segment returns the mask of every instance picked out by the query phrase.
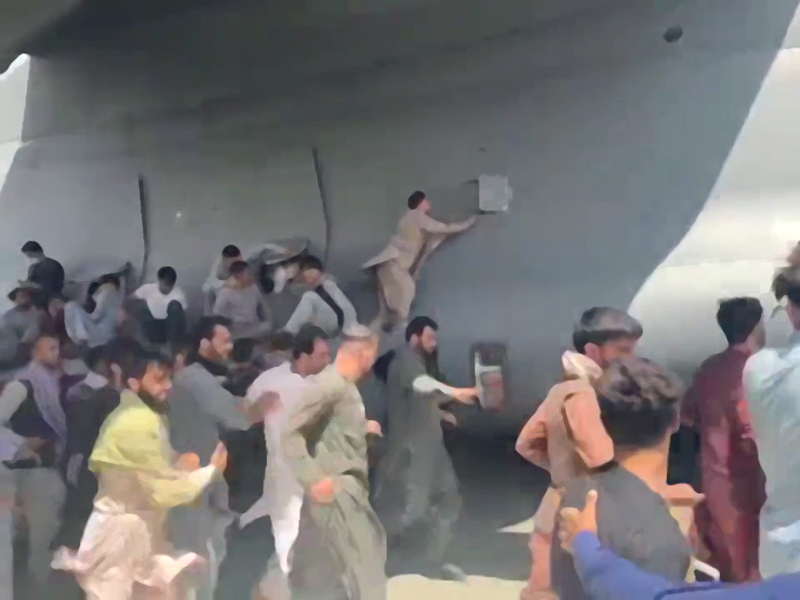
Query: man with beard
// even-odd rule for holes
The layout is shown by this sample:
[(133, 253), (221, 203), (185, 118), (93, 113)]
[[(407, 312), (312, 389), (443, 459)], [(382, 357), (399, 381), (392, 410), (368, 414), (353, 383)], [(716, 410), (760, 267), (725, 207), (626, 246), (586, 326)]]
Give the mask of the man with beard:
[(377, 484), (372, 498), (393, 543), (414, 526), (431, 523), (425, 568), (430, 575), (464, 581), (466, 576), (461, 569), (444, 561), (461, 508), (461, 502), (456, 474), (444, 442), (441, 422), (447, 415), (440, 406), (453, 400), (472, 405), (477, 395), (476, 388), (452, 388), (431, 377), (426, 368), (437, 349), (437, 323), (429, 317), (420, 316), (413, 319), (406, 328), (405, 336), (407, 344), (400, 349), (388, 367), (386, 383), (388, 422), (387, 450), (378, 467)]
[(51, 335), (42, 335), (34, 342), (32, 361), (14, 382), (8, 384), (0, 396), (0, 422), (5, 429), (4, 436), (10, 443), (3, 453), (4, 464), (15, 472), (16, 498), (28, 530), (29, 551), (28, 568), (36, 586), (43, 589), (46, 584), (50, 569), (51, 556), (50, 545), (58, 531), (65, 488), (57, 467), (65, 446), (67, 434), (66, 416), (61, 401), (62, 374), (59, 341)]
[(553, 528), (563, 488), (569, 481), (585, 472), (603, 466), (614, 459), (613, 443), (606, 433), (600, 418), (600, 409), (591, 384), (614, 359), (632, 355), (643, 332), (639, 322), (622, 310), (609, 307), (595, 307), (584, 312), (573, 333), (573, 344), (577, 352), (566, 352), (562, 358), (566, 380), (555, 385), (521, 432), (516, 443), (516, 451), (533, 464), (550, 472), (552, 481), (534, 516), (534, 528), (530, 541), (532, 564), (530, 579), (521, 594), (522, 600), (552, 599), (550, 564)]
[(171, 599), (185, 597), (185, 580), (181, 577), (189, 568), (202, 562), (196, 553), (174, 554), (163, 529), (168, 509), (195, 501), (211, 482), (220, 478), (227, 460), (227, 452), (222, 444), (217, 445), (206, 467), (188, 467), (194, 460), (182, 459), (173, 467), (173, 453), (165, 425), (170, 405), (172, 361), (164, 357), (139, 351), (125, 374), (126, 388), (122, 393), (120, 404), (106, 420), (91, 456), (90, 467), (98, 476), (100, 489), (77, 552), (64, 552), (54, 567), (73, 572), (90, 600), (129, 599), (136, 597)]
[(61, 528), (56, 545), (72, 549), (79, 547), (85, 526), (92, 512), (94, 500), (98, 490), (97, 478), (89, 467), (89, 460), (102, 426), (108, 416), (118, 407), (123, 386), (122, 370), (128, 368), (141, 348), (135, 341), (119, 339), (107, 345), (89, 349), (86, 361), (90, 369), (85, 378), (67, 391), (66, 415), (67, 421), (67, 436), (65, 452), (61, 460), (61, 467), (67, 488)]
[[(170, 421), (170, 436), (176, 451), (195, 453), (202, 462), (208, 460), (220, 439), (220, 434), (235, 431), (246, 431), (262, 417), (255, 412), (251, 421), (244, 399), (233, 395), (223, 386), (228, 375), (227, 363), (234, 347), (228, 320), (218, 317), (204, 317), (197, 323), (186, 367), (176, 375), (172, 417)], [(233, 518), (229, 508), (228, 489), (224, 481), (220, 480), (210, 487), (207, 493), (197, 505), (182, 507), (171, 514), (172, 539), (182, 547), (188, 548), (209, 559), (209, 581), (199, 592), (210, 596), (215, 586), (217, 571), (225, 552), (225, 530)]]
[(720, 570), (723, 581), (741, 583), (760, 580), (758, 557), (759, 514), (765, 500), (765, 479), (760, 464), (741, 376), (748, 358), (764, 346), (765, 331), (762, 319), (763, 311), (760, 301), (755, 298), (736, 298), (721, 302), (716, 318), (729, 344), (727, 349), (707, 359), (700, 367), (684, 399), (681, 414), (683, 425), (701, 432), (700, 469), (706, 502), (698, 507), (697, 522), (699, 534), (712, 556), (710, 563)]
[[(334, 363), (319, 374), (314, 385), (290, 418), (282, 438), (284, 456), (296, 479), (311, 498), (309, 516), (326, 544), (349, 600), (386, 600), (386, 542), (384, 529), (369, 503), (367, 436), (381, 433), (379, 425), (366, 419), (363, 401), (356, 385), (372, 368), (377, 354), (379, 339), (370, 329), (362, 325), (353, 325), (343, 331), (343, 339)], [(339, 595), (332, 589), (324, 598), (334, 598)]]

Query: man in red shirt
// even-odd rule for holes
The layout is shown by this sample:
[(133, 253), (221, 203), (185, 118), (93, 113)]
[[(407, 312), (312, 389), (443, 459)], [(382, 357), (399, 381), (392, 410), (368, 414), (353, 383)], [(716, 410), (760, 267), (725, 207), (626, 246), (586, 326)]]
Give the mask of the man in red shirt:
[(696, 509), (696, 522), (700, 537), (711, 553), (711, 563), (720, 570), (723, 580), (734, 582), (759, 581), (760, 577), (758, 561), (759, 543), (759, 513), (765, 501), (765, 478), (760, 466), (749, 413), (742, 384), (742, 374), (747, 359), (763, 347), (765, 334), (762, 320), (763, 310), (759, 300), (752, 298), (736, 298), (720, 302), (717, 321), (729, 344), (726, 350), (707, 359), (696, 373), (691, 387), (685, 396), (682, 409), (682, 424), (700, 432), (700, 469), (706, 501)]

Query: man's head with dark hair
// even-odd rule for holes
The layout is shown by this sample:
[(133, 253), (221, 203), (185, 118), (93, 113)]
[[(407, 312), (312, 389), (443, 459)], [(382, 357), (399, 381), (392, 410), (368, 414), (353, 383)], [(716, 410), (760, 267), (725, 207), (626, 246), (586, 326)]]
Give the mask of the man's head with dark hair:
[(165, 266), (158, 269), (157, 276), (159, 289), (163, 295), (169, 295), (173, 290), (177, 281), (177, 274), (174, 268), (169, 266)]
[(282, 330), (271, 333), (266, 340), (266, 344), (270, 351), (279, 352), (292, 352), (294, 345), (294, 337), (289, 331)]
[(722, 330), (730, 346), (739, 346), (743, 344), (749, 344), (755, 352), (764, 346), (765, 338), (765, 331), (762, 319), (763, 315), (763, 308), (758, 298), (748, 297), (741, 297), (724, 300), (720, 302), (716, 317), (718, 324)]
[(19, 309), (27, 310), (33, 306), (33, 295), (30, 290), (23, 287), (17, 287), (8, 294), (8, 299)]
[(130, 338), (120, 337), (114, 339), (104, 346), (104, 356), (108, 364), (114, 386), (119, 389), (126, 387), (124, 374), (132, 372), (135, 363), (143, 351), (142, 346), (135, 340)]
[(89, 348), (86, 354), (85, 363), (89, 370), (97, 374), (110, 379), (110, 362), (108, 358), (109, 351), (106, 345), (102, 345), (93, 348)]
[(123, 374), (125, 381), (126, 387), (156, 412), (163, 413), (168, 412), (170, 395), (172, 388), (172, 377), (174, 364), (171, 358), (160, 353), (140, 349), (132, 355), (131, 360)]
[(325, 270), (323, 263), (320, 259), (312, 255), (303, 255), (298, 260), (298, 274), (303, 283), (311, 287), (315, 287), (319, 285), (324, 274)]
[(668, 446), (670, 435), (676, 431), (679, 423), (679, 406), (683, 391), (680, 381), (673, 373), (646, 359), (633, 357), (624, 357), (612, 361), (603, 374), (594, 385), (596, 391), (603, 424), (613, 442), (618, 453), (620, 449), (626, 452), (654, 448), (662, 444)]
[(222, 257), (225, 259), (236, 259), (241, 260), (241, 251), (237, 246), (233, 245), (228, 245), (223, 248), (222, 253)]
[(573, 343), (576, 351), (587, 356), (602, 368), (606, 368), (611, 361), (617, 358), (634, 355), (635, 347), (643, 332), (641, 324), (624, 311), (609, 307), (594, 307), (584, 312), (573, 333)]
[(331, 354), (327, 334), (319, 327), (312, 325), (304, 325), (294, 337), (292, 353), (295, 370), (303, 376), (316, 375), (330, 364)]
[(201, 358), (216, 363), (225, 363), (229, 358), (233, 349), (233, 342), (230, 330), (231, 322), (227, 318), (216, 316), (205, 316), (198, 321), (194, 329), (192, 348), (189, 361), (194, 362)]
[(430, 204), (424, 192), (417, 190), (410, 195), (408, 199), (408, 209), (413, 210), (419, 209), (426, 213), (430, 211)]
[(38, 242), (34, 241), (28, 241), (22, 246), (21, 251), (24, 254), (30, 259), (36, 259), (40, 258), (45, 255), (42, 246)]
[(232, 362), (241, 365), (249, 363), (252, 360), (255, 346), (255, 340), (248, 338), (243, 338), (234, 341), (231, 356)]
[(230, 277), (231, 277), (237, 286), (246, 287), (252, 284), (252, 276), (247, 263), (240, 260), (230, 265), (229, 270)]
[(425, 316), (417, 316), (412, 319), (406, 328), (405, 335), (406, 341), (411, 348), (424, 355), (430, 355), (436, 352), (438, 343), (437, 334), (439, 326), (432, 318)]
[(780, 271), (776, 276), (773, 282), (773, 291), (776, 297), (779, 301), (786, 297), (788, 301), (786, 309), (789, 318), (795, 330), (800, 330), (800, 268), (788, 267)]

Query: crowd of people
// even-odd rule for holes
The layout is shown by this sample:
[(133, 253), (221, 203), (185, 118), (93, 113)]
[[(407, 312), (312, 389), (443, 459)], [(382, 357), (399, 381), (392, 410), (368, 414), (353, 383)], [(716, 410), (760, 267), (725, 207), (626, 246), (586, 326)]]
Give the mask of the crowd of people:
[[(438, 324), (427, 315), (409, 318), (421, 263), (444, 238), (468, 228), (475, 220), (449, 225), (431, 219), (426, 196), (416, 191), (388, 249), (365, 266), (376, 270), (381, 311), (370, 327), (361, 324), (353, 306), (319, 260), (302, 247), (267, 245), (243, 255), (236, 246), (225, 246), (203, 287), (201, 316), (194, 319), (173, 267), (159, 268), (156, 280), (127, 293), (119, 275), (104, 275), (91, 284), (84, 298), (64, 298), (65, 270), (34, 241), (21, 249), (32, 262), (27, 278), (8, 295), (15, 305), (2, 319), (0, 351), (7, 378), (0, 393), (0, 460), (13, 477), (18, 536), (26, 539), (24, 563), (34, 599), (75, 594), (92, 600), (218, 598), (337, 598), (385, 600), (388, 562), (405, 553), (426, 576), (466, 582), (467, 574), (449, 560), (449, 547), (462, 508), (457, 476), (444, 441), (443, 423), (455, 423), (452, 405), (479, 403), (480, 386), (452, 387), (437, 368)], [(647, 599), (694, 592), (733, 598), (787, 598), (800, 590), (800, 513), (800, 486), (793, 441), (800, 436), (800, 413), (794, 377), (800, 376), (800, 349), (765, 349), (763, 310), (756, 298), (721, 301), (717, 318), (730, 347), (704, 362), (686, 393), (672, 372), (635, 354), (643, 326), (623, 310), (605, 307), (587, 309), (574, 328), (574, 349), (563, 354), (564, 380), (554, 386), (520, 434), (516, 450), (530, 462), (550, 472), (552, 482), (534, 517), (531, 576), (522, 600)], [(687, 483), (668, 483), (669, 443), (680, 431), (682, 440), (700, 440), (701, 494)], [(800, 260), (778, 273), (775, 289), (796, 330), (800, 331)], [(269, 298), (290, 284), (304, 289), (295, 311), (283, 325), (276, 324)], [(358, 385), (374, 374), (386, 406), (385, 419), (368, 413)], [(404, 343), (381, 354), (381, 329), (403, 328)], [(64, 368), (66, 356), (86, 366), (78, 375)], [(723, 581), (717, 585), (697, 581), (710, 573)]]

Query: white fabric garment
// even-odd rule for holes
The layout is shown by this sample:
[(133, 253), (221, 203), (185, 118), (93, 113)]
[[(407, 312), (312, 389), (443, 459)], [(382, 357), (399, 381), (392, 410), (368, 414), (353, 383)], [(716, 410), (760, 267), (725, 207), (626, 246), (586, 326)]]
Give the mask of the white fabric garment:
[(291, 569), (291, 551), (298, 534), (303, 495), (303, 488), (296, 480), (282, 453), (281, 438), (291, 415), (302, 400), (311, 382), (293, 371), (291, 363), (287, 362), (260, 375), (248, 390), (247, 399), (253, 403), (268, 392), (274, 392), (280, 397), (281, 407), (265, 415), (264, 429), (268, 455), (264, 484), (264, 494), (240, 519), (240, 528), (265, 515), (271, 516), (276, 549), (283, 578), (281, 588), (288, 591), (288, 576)]
[(795, 337), (795, 344), (788, 349), (779, 350), (766, 348), (753, 355), (746, 364), (743, 377), (748, 405), (751, 414), (760, 463), (766, 476), (767, 499), (760, 516), (760, 571), (764, 578), (783, 573), (800, 572), (800, 454), (796, 450), (800, 445), (800, 344)]
[(452, 398), (456, 390), (452, 387), (446, 385), (427, 375), (421, 375), (414, 380), (412, 385), (415, 391), (422, 393), (431, 393), (437, 391), (442, 393)]
[[(296, 334), (304, 324), (312, 324), (321, 328), (330, 336), (338, 333), (339, 327), (336, 313), (313, 289), (304, 293), (298, 305), (284, 328), (288, 332)], [(356, 311), (352, 304), (333, 279), (326, 276), (322, 281), (321, 285), (343, 312), (343, 329), (358, 323)]]
[(184, 293), (179, 287), (175, 286), (170, 293), (165, 295), (160, 291), (158, 283), (143, 284), (133, 295), (137, 298), (145, 301), (154, 319), (162, 320), (167, 318), (168, 310), (168, 305), (173, 301), (178, 301), (186, 310), (187, 306), (187, 301)]

